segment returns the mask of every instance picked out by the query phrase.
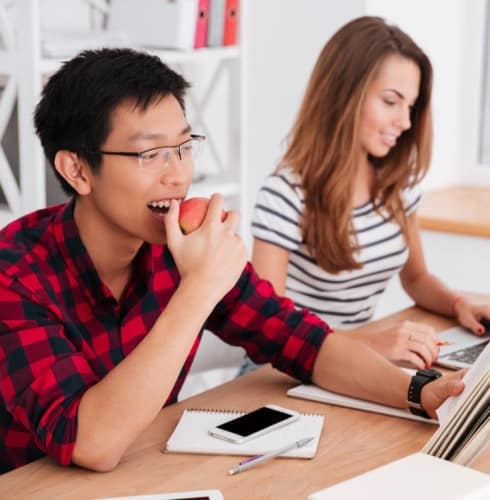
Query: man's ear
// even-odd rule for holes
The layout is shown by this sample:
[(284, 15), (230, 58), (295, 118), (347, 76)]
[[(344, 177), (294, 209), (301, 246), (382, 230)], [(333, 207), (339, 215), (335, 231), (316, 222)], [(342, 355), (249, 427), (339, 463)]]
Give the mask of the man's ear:
[(59, 150), (56, 154), (54, 164), (57, 171), (70, 185), (79, 195), (85, 195), (90, 193), (91, 189), (91, 173), (87, 164), (81, 160), (76, 153), (66, 150)]

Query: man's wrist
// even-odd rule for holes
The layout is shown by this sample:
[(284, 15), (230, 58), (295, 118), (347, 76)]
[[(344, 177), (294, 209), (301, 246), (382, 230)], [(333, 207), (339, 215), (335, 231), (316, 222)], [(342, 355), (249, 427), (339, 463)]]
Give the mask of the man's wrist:
[(424, 386), (442, 376), (441, 372), (433, 369), (426, 369), (424, 370), (418, 370), (415, 375), (411, 378), (408, 390), (407, 399), (407, 405), (411, 413), (426, 418), (431, 418), (425, 410), (422, 404), (422, 391)]

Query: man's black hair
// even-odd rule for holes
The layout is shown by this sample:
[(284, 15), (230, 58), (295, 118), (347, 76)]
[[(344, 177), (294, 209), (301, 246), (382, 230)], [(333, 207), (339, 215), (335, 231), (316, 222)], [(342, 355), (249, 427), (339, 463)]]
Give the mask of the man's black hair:
[[(173, 95), (184, 110), (184, 96), (189, 84), (183, 77), (168, 67), (156, 56), (128, 49), (102, 49), (85, 51), (65, 63), (49, 80), (43, 90), (42, 95), (34, 114), (34, 124), (46, 155), (53, 168), (56, 154), (59, 150), (67, 150), (78, 154), (96, 173), (100, 167), (101, 155), (93, 152), (98, 151), (109, 135), (111, 126), (111, 114), (118, 105), (125, 101), (133, 101), (136, 106), (144, 110), (151, 103), (168, 95)], [(75, 190), (53, 169), (64, 191), (69, 195), (75, 194)]]

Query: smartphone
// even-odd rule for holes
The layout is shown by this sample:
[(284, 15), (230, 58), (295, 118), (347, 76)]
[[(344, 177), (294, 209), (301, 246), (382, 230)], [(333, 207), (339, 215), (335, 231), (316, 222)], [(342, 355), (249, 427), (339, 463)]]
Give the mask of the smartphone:
[(242, 443), (263, 435), (295, 421), (299, 419), (301, 413), (275, 405), (270, 404), (259, 408), (234, 419), (228, 421), (209, 430), (209, 435), (235, 443)]

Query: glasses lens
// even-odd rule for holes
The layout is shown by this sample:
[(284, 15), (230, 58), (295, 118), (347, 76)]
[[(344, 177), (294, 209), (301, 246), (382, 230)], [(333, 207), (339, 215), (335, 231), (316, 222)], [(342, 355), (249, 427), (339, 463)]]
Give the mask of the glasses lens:
[(167, 167), (172, 160), (173, 155), (177, 161), (191, 161), (198, 157), (202, 149), (202, 145), (204, 137), (199, 136), (190, 139), (178, 146), (167, 146), (153, 149), (140, 154), (140, 160), (142, 168), (151, 169), (159, 169)]
[[(192, 159), (194, 159), (198, 157), (202, 150), (204, 141), (204, 137), (202, 136), (196, 136), (198, 137), (194, 137), (189, 141), (188, 141), (182, 146), (181, 150), (187, 146), (190, 151), (191, 156), (192, 154)], [(184, 153), (181, 154), (184, 156)]]

